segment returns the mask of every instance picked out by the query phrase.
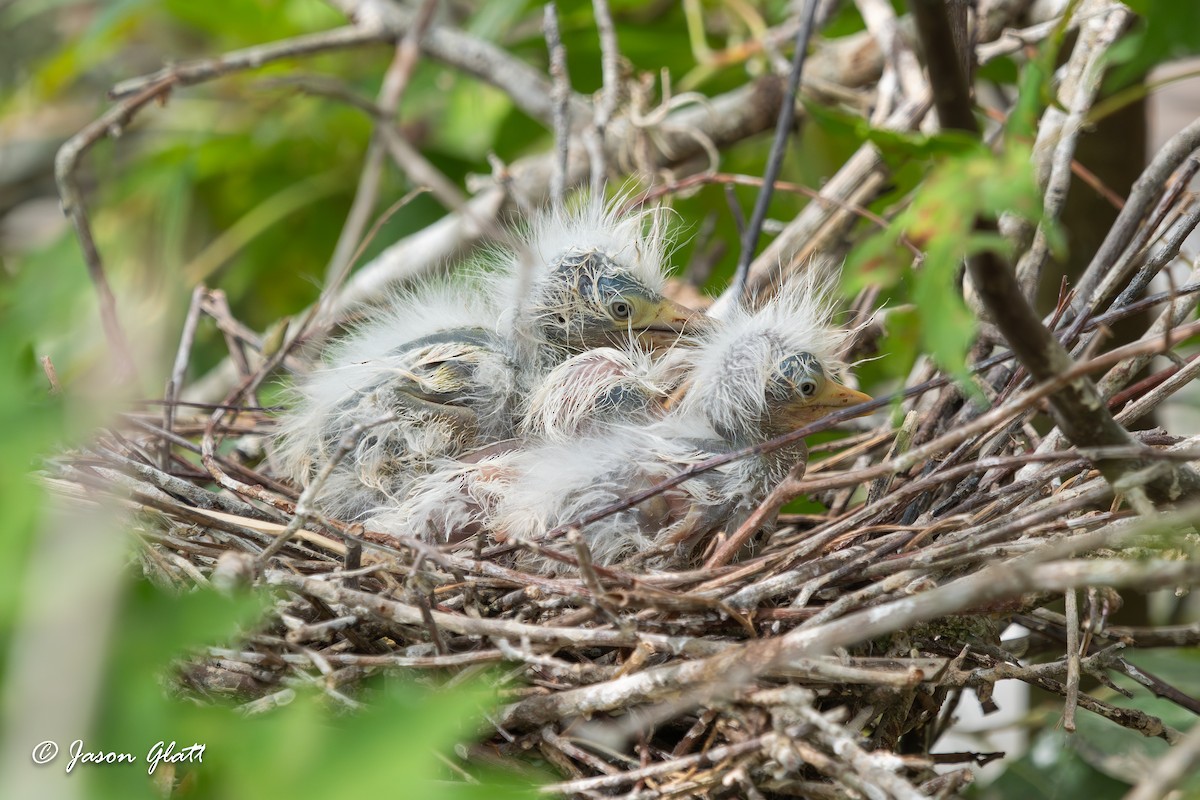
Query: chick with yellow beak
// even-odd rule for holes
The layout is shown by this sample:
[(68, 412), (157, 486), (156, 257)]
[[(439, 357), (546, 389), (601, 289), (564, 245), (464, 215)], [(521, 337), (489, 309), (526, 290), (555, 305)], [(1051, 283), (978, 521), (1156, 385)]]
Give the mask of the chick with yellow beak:
[(506, 248), (492, 249), (467, 279), (433, 282), (397, 296), (329, 350), (325, 365), (297, 385), (291, 409), (282, 417), (276, 453), (286, 476), (306, 486), (340, 450), (347, 434), (362, 433), (333, 470), (317, 503), (325, 512), (347, 520), (402, 502), (415, 478), (433, 470), (441, 461), (516, 435), (524, 401), (552, 369), (575, 354), (603, 346), (669, 345), (705, 327), (703, 317), (664, 298), (665, 258), (661, 215), (655, 211), (623, 214), (597, 201), (573, 209), (542, 214)]
[[(846, 386), (836, 378), (845, 368), (836, 357), (847, 334), (831, 325), (831, 300), (816, 282), (806, 281), (784, 289), (757, 310), (735, 309), (721, 324), (707, 328), (683, 356), (689, 369), (690, 387), (683, 399), (658, 421), (614, 426), (603, 434), (567, 443), (550, 443), (520, 452), (509, 460), (507, 483), (481, 526), (501, 541), (528, 541), (553, 546), (546, 533), (670, 478), (688, 466), (786, 434), (834, 410), (870, 400), (868, 396)], [(596, 563), (632, 568), (676, 568), (694, 560), (701, 544), (720, 531), (734, 531), (797, 464), (808, 458), (804, 442), (796, 441), (766, 452), (755, 453), (706, 471), (633, 507), (587, 525), (581, 530)], [(554, 563), (532, 560), (531, 568), (560, 569)]]
[(530, 387), (538, 385), (549, 370), (572, 355), (600, 347), (653, 349), (666, 349), (708, 327), (706, 317), (667, 298), (664, 293), (666, 249), (662, 211), (653, 208), (626, 215), (594, 201), (570, 212), (549, 211), (535, 220), (517, 251), (520, 255), (506, 274), (533, 273), (528, 298), (521, 298), (515, 282), (499, 290), (512, 296), (507, 305), (513, 309), (515, 337), (529, 349), (529, 363), (533, 366)]

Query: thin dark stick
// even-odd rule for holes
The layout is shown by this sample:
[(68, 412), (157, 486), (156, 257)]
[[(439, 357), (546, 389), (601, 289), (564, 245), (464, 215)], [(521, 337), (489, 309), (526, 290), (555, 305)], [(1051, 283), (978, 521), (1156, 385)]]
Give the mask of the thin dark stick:
[(778, 119), (774, 139), (763, 178), (763, 186), (757, 198), (749, 224), (744, 232), (739, 259), (733, 281), (736, 295), (740, 300), (744, 294), (748, 278), (750, 264), (754, 257), (773, 191), (775, 182), (779, 174), (789, 135), (795, 123), (795, 107), (799, 84), (808, 46), (813, 30), (818, 0), (805, 0), (801, 24), (797, 32), (790, 76)]
[[(704, 172), (696, 174), (671, 182), (652, 187), (634, 197), (622, 207), (622, 214), (661, 197), (698, 186), (712, 184), (763, 187), (765, 183), (764, 179), (748, 175)], [(860, 205), (824, 195), (819, 191), (800, 184), (776, 180), (773, 189), (802, 194), (828, 207), (845, 210), (867, 219), (882, 229), (887, 229), (889, 222), (879, 215)], [(902, 232), (899, 236), (899, 242), (911, 252), (919, 264), (924, 258), (924, 253)], [(738, 228), (740, 238), (744, 229), (744, 224)]]
[(169, 403), (163, 399), (141, 399), (132, 402), (140, 405), (161, 406), (170, 404), (180, 408), (191, 408), (210, 411), (220, 409), (242, 412), (278, 413), (287, 409), (283, 405), (270, 406), (235, 405), (177, 400)]
[(76, 173), (81, 157), (103, 138), (117, 134), (128, 124), (142, 107), (166, 95), (176, 82), (168, 77), (151, 83), (89, 124), (60, 147), (55, 157), (55, 177), (64, 214), (72, 221), (82, 250), (87, 270), (98, 295), (100, 316), (105, 335), (117, 361), (117, 367), (122, 378), (136, 380), (137, 372), (130, 347), (119, 320), (115, 299), (105, 273), (104, 265), (93, 235)]
[(727, 204), (734, 219), (739, 236), (739, 238), (744, 238), (747, 228), (745, 216), (742, 208), (738, 200), (732, 184), (725, 184), (725, 197)]

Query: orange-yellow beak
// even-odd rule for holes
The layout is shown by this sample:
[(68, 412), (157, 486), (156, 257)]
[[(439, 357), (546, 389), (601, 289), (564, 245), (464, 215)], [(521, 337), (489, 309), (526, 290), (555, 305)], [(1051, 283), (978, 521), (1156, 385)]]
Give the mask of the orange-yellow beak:
[(794, 427), (801, 427), (817, 420), (835, 410), (871, 401), (873, 397), (829, 379), (825, 383), (821, 390), (802, 404), (795, 405), (786, 412), (787, 422)]

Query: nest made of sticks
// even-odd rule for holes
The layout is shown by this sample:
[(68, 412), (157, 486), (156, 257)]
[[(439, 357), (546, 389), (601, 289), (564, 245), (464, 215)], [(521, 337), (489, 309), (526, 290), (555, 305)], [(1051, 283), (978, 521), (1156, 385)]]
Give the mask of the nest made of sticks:
[[(481, 665), (510, 664), (490, 736), (466, 756), (527, 761), (533, 750), (564, 778), (547, 791), (586, 796), (707, 796), (711, 794), (908, 797), (955, 794), (993, 754), (930, 755), (966, 688), (987, 699), (996, 680), (1017, 679), (1063, 696), (1066, 720), (1080, 707), (1140, 733), (1174, 742), (1182, 735), (1154, 716), (1080, 693), (1081, 674), (1121, 673), (1196, 714), (1200, 702), (1126, 661), (1118, 646), (1195, 646), (1195, 629), (1128, 629), (1105, 624), (1120, 601), (1114, 586), (1143, 590), (1200, 584), (1196, 561), (1162, 548), (1136, 561), (1124, 552), (1164, 526), (1190, 532), (1198, 514), (1188, 505), (1165, 513), (1160, 504), (1192, 493), (1186, 480), (1176, 482), (1179, 496), (1163, 498), (1160, 488), (1181, 463), (1198, 458), (1197, 441), (1159, 428), (1136, 432), (1127, 446), (1077, 446), (1032, 424), (1063, 389), (1100, 373), (1099, 390), (1117, 423), (1128, 429), (1186, 385), (1200, 369), (1176, 347), (1199, 328), (1190, 319), (1200, 295), (1200, 272), (1166, 292), (1144, 295), (1151, 276), (1174, 258), (1200, 215), (1184, 187), (1196, 170), (1184, 164), (1200, 137), (1188, 131), (1126, 206), (1075, 296), (1064, 296), (1048, 328), (1075, 359), (1053, 378), (1031, 381), (1000, 326), (985, 325), (968, 362), (986, 402), (974, 399), (922, 359), (900, 389), (902, 415), (880, 414), (813, 448), (807, 475), (789, 490), (820, 502), (823, 513), (781, 516), (779, 527), (752, 556), (727, 566), (648, 575), (581, 564), (551, 576), (484, 559), (473, 553), (324, 518), (274, 475), (264, 449), (273, 428), (273, 411), (258, 404), (258, 389), (280, 368), (303, 367), (289, 347), (267, 355), (215, 292), (197, 291), (163, 407), (128, 413), (85, 450), (57, 458), (47, 479), (57, 491), (82, 502), (109, 495), (138, 513), (142, 568), (154, 581), (176, 588), (256, 582), (281, 589), (272, 617), (235, 646), (211, 648), (182, 672), (181, 681), (200, 696), (235, 696), (252, 708), (268, 708), (299, 682), (318, 684), (340, 703), (372, 672), (402, 668), (449, 676)], [(186, 404), (178, 401), (195, 327), (206, 314), (225, 331), (242, 381), (220, 404)], [(844, 206), (877, 174), (853, 159), (799, 228), (848, 230), (854, 219)], [(1103, 327), (1141, 312), (1140, 333), (1124, 346), (1105, 346)], [(1115, 481), (1094, 466), (1115, 461), (1140, 465)], [(1000, 641), (1000, 632), (1012, 621), (1031, 631), (1021, 639)], [(1176, 363), (1134, 382), (1159, 354)], [(868, 290), (853, 305), (865, 318), (878, 302)], [(1065, 614), (1048, 610), (1065, 597)], [(832, 243), (815, 236), (808, 250)]]
[[(1132, 563), (1115, 556), (1071, 560), (1070, 555), (1131, 542), (1139, 529), (1137, 502), (1124, 503), (1089, 461), (1097, 455), (1071, 447), (1049, 450), (1029, 422), (1053, 384), (1021, 390), (1014, 359), (983, 342), (974, 367), (995, 396), (986, 412), (926, 366), (913, 372), (902, 423), (883, 419), (813, 449), (813, 461), (796, 491), (822, 502), (824, 514), (784, 515), (779, 528), (752, 558), (716, 569), (647, 575), (586, 567), (551, 577), (480, 559), (471, 553), (297, 513), (295, 489), (275, 480), (260, 450), (274, 423), (270, 410), (226, 404), (199, 413), (133, 412), (85, 451), (62, 459), (52, 484), (73, 495), (115, 494), (140, 512), (143, 570), (171, 588), (253, 579), (285, 589), (273, 619), (235, 648), (213, 648), (182, 677), (194, 691), (268, 704), (302, 674), (343, 695), (370, 672), (403, 666), (448, 674), (479, 664), (523, 664), (503, 690), (509, 702), (495, 717), (497, 736), (484, 746), (502, 756), (525, 758), (530, 745), (567, 774), (562, 792), (625, 790), (650, 779), (667, 794), (702, 793), (722, 784), (735, 768), (760, 788), (820, 795), (822, 782), (899, 781), (925, 789), (967, 780), (967, 770), (936, 776), (928, 748), (948, 726), (950, 700), (967, 687), (980, 691), (1002, 677), (1026, 680), (1144, 734), (1171, 739), (1179, 735), (1152, 716), (1078, 694), (1078, 670), (1117, 670), (1196, 712), (1197, 701), (1131, 667), (1109, 644), (1161, 645), (1162, 633), (1105, 628), (1104, 619), (1120, 599), (1113, 593), (1091, 593), (1086, 608), (1070, 603), (1067, 617), (1046, 610), (1065, 591), (1092, 584), (1155, 587), (1194, 580), (1194, 563), (1166, 558)], [(1108, 367), (1117, 377), (1166, 347), (1165, 333), (1191, 331), (1182, 320), (1200, 295), (1192, 285), (1133, 304), (1135, 310), (1159, 302), (1160, 316), (1135, 343), (1080, 360), (1079, 371)], [(638, 766), (605, 756), (565, 733), (582, 717), (644, 727)], [(1137, 420), (1187, 382), (1197, 360), (1166, 369), (1112, 397), (1120, 421)], [(1194, 443), (1156, 429), (1137, 433), (1138, 453), (1169, 460), (1195, 458)], [(998, 638), (1009, 620), (1035, 631), (1016, 646)], [(846, 746), (855, 755), (851, 775), (832, 759)], [(199, 308), (220, 315), (220, 305), (202, 296)], [(899, 776), (886, 757), (905, 753)], [(1058, 672), (1030, 660), (1049, 656)], [(1079, 335), (1105, 323), (1101, 315)]]

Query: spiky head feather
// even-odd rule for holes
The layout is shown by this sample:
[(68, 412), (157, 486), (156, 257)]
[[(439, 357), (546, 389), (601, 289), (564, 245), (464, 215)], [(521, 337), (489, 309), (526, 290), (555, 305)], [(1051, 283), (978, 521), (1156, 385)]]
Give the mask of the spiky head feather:
[(782, 365), (799, 356), (809, 355), (826, 375), (835, 376), (845, 368), (839, 357), (848, 332), (833, 325), (834, 308), (833, 283), (828, 274), (812, 273), (810, 277), (793, 280), (755, 310), (739, 306), (729, 310), (725, 319), (700, 335), (698, 343), (684, 355), (690, 364), (691, 387), (681, 404), (681, 413), (701, 415), (721, 437), (737, 445), (764, 439), (764, 427), (773, 412), (771, 387)]

